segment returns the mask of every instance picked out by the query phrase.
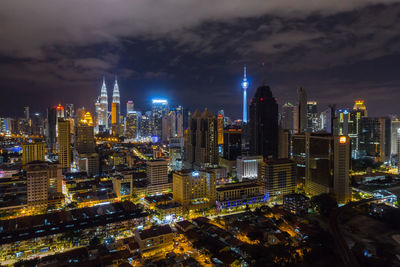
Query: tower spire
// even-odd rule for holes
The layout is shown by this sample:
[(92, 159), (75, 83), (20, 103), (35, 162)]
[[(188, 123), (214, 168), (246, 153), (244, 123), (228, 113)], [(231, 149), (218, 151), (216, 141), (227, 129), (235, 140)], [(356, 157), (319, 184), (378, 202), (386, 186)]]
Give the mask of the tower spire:
[(243, 79), (241, 84), (243, 91), (243, 123), (247, 123), (247, 90), (249, 83), (248, 85), (247, 76), (247, 70), (246, 65), (244, 65), (243, 74)]
[(113, 98), (112, 102), (115, 103), (121, 104), (120, 103), (120, 95), (119, 88), (117, 80), (117, 76), (115, 76), (115, 82), (113, 90)]

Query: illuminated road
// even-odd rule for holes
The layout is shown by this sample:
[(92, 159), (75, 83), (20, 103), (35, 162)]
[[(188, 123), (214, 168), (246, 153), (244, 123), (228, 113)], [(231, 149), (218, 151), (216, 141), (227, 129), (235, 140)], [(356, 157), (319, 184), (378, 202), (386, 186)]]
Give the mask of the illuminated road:
[(141, 153), (137, 148), (133, 148), (133, 151), (135, 155), (141, 159), (145, 160), (149, 160), (146, 156)]

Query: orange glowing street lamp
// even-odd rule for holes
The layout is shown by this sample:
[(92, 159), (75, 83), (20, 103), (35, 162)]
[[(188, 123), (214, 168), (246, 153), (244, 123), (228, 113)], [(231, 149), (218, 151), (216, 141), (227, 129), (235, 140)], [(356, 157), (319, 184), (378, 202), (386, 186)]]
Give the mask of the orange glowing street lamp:
[(340, 136), (339, 139), (339, 143), (344, 144), (348, 141), (347, 140), (346, 136)]

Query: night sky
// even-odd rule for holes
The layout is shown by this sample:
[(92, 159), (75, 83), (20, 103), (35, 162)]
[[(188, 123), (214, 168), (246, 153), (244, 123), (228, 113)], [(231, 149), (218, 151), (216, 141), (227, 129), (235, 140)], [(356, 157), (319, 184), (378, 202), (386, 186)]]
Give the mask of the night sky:
[(243, 65), (247, 64), (250, 81), (249, 98), (253, 95), (257, 86), (264, 80), (280, 103), (296, 100), (296, 90), (300, 85), (306, 89), (310, 100), (317, 100), (320, 111), (330, 104), (336, 104), (340, 107), (352, 107), (353, 99), (365, 98), (370, 116), (383, 116), (400, 113), (400, 1), (356, 0), (349, 1), (271, 0), (162, 0), (107, 0), (29, 1), (1, 0), (0, 5), (0, 116), (22, 116), (24, 106), (31, 106), (31, 112), (43, 112), (47, 106), (63, 103), (73, 103), (77, 108), (84, 106), (94, 111), (94, 101), (100, 93), (102, 77), (106, 77), (110, 103), (115, 74), (119, 81), (123, 114), (126, 101), (133, 99), (137, 110), (149, 110), (151, 98), (166, 97), (173, 106), (180, 104), (192, 110), (207, 107), (214, 111), (223, 108), (228, 116), (237, 117), (241, 116), (242, 93), (240, 87)]

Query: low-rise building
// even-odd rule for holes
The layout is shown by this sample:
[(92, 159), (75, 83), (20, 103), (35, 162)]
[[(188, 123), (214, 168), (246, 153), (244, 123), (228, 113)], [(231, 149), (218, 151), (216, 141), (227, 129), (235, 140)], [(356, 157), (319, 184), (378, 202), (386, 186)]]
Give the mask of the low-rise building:
[(173, 243), (174, 234), (171, 229), (169, 225), (164, 225), (162, 226), (155, 226), (140, 232), (136, 232), (135, 237), (136, 242), (139, 244), (140, 251), (143, 253), (144, 252), (165, 247)]
[(254, 181), (250, 181), (248, 182), (243, 182), (227, 184), (220, 186), (216, 189), (217, 194), (217, 208), (221, 209), (239, 206), (264, 202), (268, 200), (265, 193), (265, 186), (262, 182)]
[(284, 196), (283, 199), (283, 209), (289, 212), (296, 214), (305, 214), (308, 212), (309, 202), (309, 198), (303, 195), (299, 194), (295, 194), (293, 193), (294, 194), (289, 194)]

